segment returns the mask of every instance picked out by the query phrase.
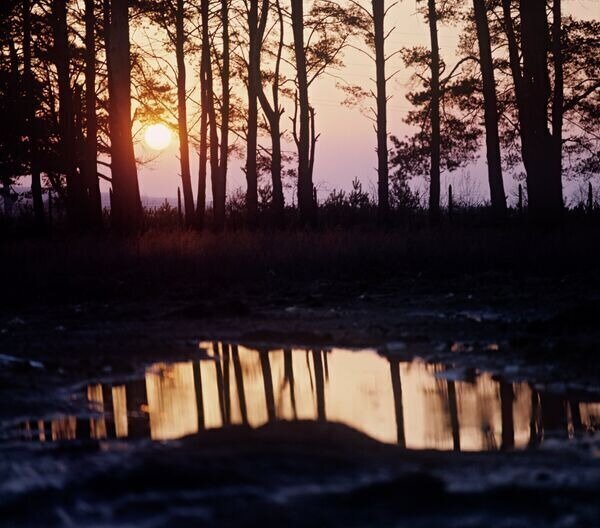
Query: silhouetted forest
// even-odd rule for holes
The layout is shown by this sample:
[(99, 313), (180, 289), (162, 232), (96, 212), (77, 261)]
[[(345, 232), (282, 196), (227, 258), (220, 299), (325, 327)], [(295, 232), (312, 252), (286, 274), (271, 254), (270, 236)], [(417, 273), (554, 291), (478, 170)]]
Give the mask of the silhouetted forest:
[[(461, 207), (441, 185), (441, 174), (456, 171), (484, 156), (488, 173), (489, 199), (476, 214), (502, 223), (510, 214), (503, 175), (509, 173), (520, 180), (517, 211), (539, 223), (558, 222), (565, 216), (565, 182), (576, 180), (588, 193), (580, 201), (591, 213), (597, 206), (593, 182), (600, 172), (600, 20), (581, 20), (565, 14), (560, 0), (420, 0), (414, 6), (429, 28), (429, 46), (394, 47), (388, 38), (406, 22), (393, 19), (394, 2), (381, 0), (37, 0), (4, 0), (0, 6), (0, 171), (3, 202), (2, 225), (13, 225), (15, 217), (28, 217), (36, 232), (48, 232), (58, 217), (73, 231), (135, 232), (170, 215), (187, 228), (223, 230), (226, 225), (275, 227), (316, 225), (323, 218), (332, 223), (366, 219), (386, 225), (426, 211), (430, 221), (437, 223), (446, 207), (451, 217)], [(343, 78), (344, 54), (351, 49), (372, 61), (373, 88), (340, 83), (350, 103), (370, 110), (376, 141), (377, 191), (372, 197), (356, 179), (350, 192), (334, 191), (319, 204), (314, 182), (319, 130), (312, 90), (318, 79), (332, 72)], [(141, 201), (135, 145), (139, 123), (167, 123), (178, 135), (181, 188), (179, 213), (167, 207), (145, 214)], [(411, 108), (402, 115), (387, 108), (396, 86), (389, 62), (397, 54), (413, 78), (407, 98)], [(228, 163), (233, 155), (244, 158), (245, 193), (227, 196)], [(440, 54), (439, 33), (444, 26), (455, 26), (461, 34), (454, 64)], [(193, 190), (190, 158), (199, 158), (198, 187)], [(110, 182), (110, 205), (103, 204), (99, 180)], [(137, 46), (132, 34), (149, 34), (150, 48)], [(423, 195), (409, 184), (420, 177), (427, 183)], [(402, 125), (413, 132), (403, 136), (392, 134)], [(288, 142), (296, 147), (291, 153), (283, 147)], [(207, 178), (213, 195), (207, 196)]]

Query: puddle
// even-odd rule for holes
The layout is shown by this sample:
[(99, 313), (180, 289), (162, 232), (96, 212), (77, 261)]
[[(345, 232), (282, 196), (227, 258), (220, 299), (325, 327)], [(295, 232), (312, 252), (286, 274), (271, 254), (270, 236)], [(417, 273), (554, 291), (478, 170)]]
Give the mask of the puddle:
[(105, 440), (150, 439), (160, 441), (172, 440), (207, 431), (235, 426), (258, 428), (267, 424), (292, 422), (341, 424), (373, 440), (414, 450), (492, 451), (506, 449), (524, 449), (538, 445), (549, 437), (568, 439), (600, 428), (600, 401), (571, 392), (566, 396), (547, 392), (525, 381), (509, 382), (485, 372), (459, 376), (452, 366), (426, 363), (420, 360), (404, 361), (382, 355), (373, 350), (354, 351), (341, 349), (313, 350), (289, 349), (259, 350), (228, 343), (201, 343), (208, 353), (201, 359), (171, 363), (156, 363), (146, 368), (143, 378), (124, 382), (90, 383), (73, 397), (83, 399), (93, 412), (82, 415), (66, 415), (45, 419), (32, 419), (4, 431), (5, 438), (36, 442), (53, 442), (92, 439)]

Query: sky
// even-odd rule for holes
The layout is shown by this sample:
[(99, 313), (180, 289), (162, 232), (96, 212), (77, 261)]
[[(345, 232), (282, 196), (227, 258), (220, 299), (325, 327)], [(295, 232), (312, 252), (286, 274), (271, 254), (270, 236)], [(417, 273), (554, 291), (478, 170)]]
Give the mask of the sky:
[[(345, 96), (336, 86), (340, 79), (332, 76), (325, 76), (311, 87), (310, 98), (316, 110), (317, 131), (320, 135), (317, 143), (314, 179), (321, 201), (334, 189), (349, 189), (355, 177), (361, 181), (365, 190), (375, 192), (377, 175), (376, 171), (375, 134), (372, 123), (359, 108), (347, 108), (341, 104)], [(139, 167), (140, 186), (143, 197), (158, 199), (175, 197), (180, 181), (177, 137), (170, 146), (159, 153), (151, 150), (140, 140), (136, 146), (137, 157), (150, 160)], [(428, 28), (422, 16), (416, 13), (416, 0), (403, 0), (389, 14), (388, 26), (396, 28), (387, 43), (388, 54), (403, 46), (429, 45)], [(391, 135), (402, 135), (408, 131), (403, 119), (410, 107), (404, 96), (408, 90), (411, 71), (404, 69), (398, 56), (388, 64), (388, 72), (400, 70), (397, 76), (389, 82), (388, 91), (392, 97), (388, 105), (388, 128)], [(474, 165), (450, 175), (442, 175), (443, 189), (451, 182), (458, 198), (465, 194), (474, 199), (487, 199), (486, 163), (482, 160)], [(344, 55), (345, 68), (332, 72), (349, 83), (367, 88), (373, 86), (374, 65), (360, 52), (350, 49)], [(563, 9), (565, 13), (584, 18), (600, 18), (600, 0), (565, 0)], [(440, 46), (442, 55), (451, 63), (458, 40), (457, 28), (440, 27)], [(234, 156), (231, 160), (228, 178), (228, 193), (246, 186), (242, 169), (243, 161)], [(516, 199), (516, 183), (509, 173), (504, 177), (509, 201), (513, 204)], [(197, 153), (192, 150), (191, 154), (194, 195), (197, 189)], [(194, 68), (190, 67), (188, 74), (189, 83), (195, 83)], [(426, 190), (425, 181), (414, 181), (412, 185)], [(282, 124), (288, 127), (290, 122), (288, 113), (282, 117)], [(143, 39), (139, 32), (133, 38)], [(571, 187), (567, 194), (577, 192)], [(210, 187), (207, 192), (210, 200)]]

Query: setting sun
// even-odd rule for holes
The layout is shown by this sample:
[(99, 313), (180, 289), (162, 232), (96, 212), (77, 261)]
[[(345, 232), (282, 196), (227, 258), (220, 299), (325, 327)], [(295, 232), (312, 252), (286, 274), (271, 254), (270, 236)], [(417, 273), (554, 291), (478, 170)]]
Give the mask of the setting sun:
[(170, 145), (172, 138), (171, 130), (163, 124), (154, 124), (149, 126), (148, 126), (145, 132), (144, 139), (147, 146), (154, 150), (164, 150)]

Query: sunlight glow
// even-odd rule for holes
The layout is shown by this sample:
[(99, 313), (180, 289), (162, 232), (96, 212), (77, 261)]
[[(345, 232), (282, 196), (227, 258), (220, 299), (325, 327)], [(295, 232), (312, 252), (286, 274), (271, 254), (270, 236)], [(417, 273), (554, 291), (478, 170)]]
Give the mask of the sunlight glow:
[(144, 136), (144, 140), (148, 147), (154, 150), (164, 150), (170, 145), (172, 138), (172, 134), (170, 129), (166, 125), (158, 123), (159, 124), (153, 124), (147, 127)]

